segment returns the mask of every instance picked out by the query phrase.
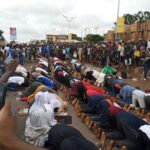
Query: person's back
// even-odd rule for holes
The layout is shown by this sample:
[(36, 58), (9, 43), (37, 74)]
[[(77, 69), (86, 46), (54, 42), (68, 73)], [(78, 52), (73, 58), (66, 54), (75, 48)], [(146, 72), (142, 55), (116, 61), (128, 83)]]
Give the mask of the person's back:
[(49, 135), (48, 140), (45, 144), (45, 148), (48, 148), (50, 150), (52, 149), (57, 150), (67, 150), (65, 149), (72, 150), (98, 150), (95, 145), (90, 142), (84, 138), (80, 132), (76, 129), (70, 126), (65, 125), (61, 124), (56, 124), (58, 125), (53, 126), (49, 132)]
[(60, 150), (98, 150), (98, 149), (94, 144), (83, 137), (82, 138), (78, 137), (76, 137), (72, 136), (72, 137), (67, 138), (64, 140), (62, 142), (60, 146)]
[(37, 81), (41, 82), (42, 83), (50, 88), (53, 88), (53, 81), (49, 79), (48, 78), (43, 76), (39, 76), (37, 79)]
[(66, 138), (73, 136), (80, 137), (82, 136), (80, 132), (74, 128), (66, 125), (60, 124), (56, 124), (58, 125), (53, 126), (49, 132), (48, 140), (45, 144), (45, 148), (53, 147), (56, 150), (60, 150), (60, 145), (62, 141)]

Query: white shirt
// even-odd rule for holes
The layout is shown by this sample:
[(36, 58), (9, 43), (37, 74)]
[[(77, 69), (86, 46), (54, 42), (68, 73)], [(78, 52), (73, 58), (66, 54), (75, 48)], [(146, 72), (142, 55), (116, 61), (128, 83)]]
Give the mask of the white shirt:
[(139, 128), (139, 129), (147, 135), (150, 140), (150, 125), (144, 125)]
[(28, 76), (27, 75), (27, 69), (20, 65), (18, 65), (15, 72), (17, 73), (21, 73), (23, 76), (24, 77)]
[(75, 63), (76, 66), (80, 66), (82, 64), (78, 63)]
[(25, 79), (22, 77), (16, 76), (12, 76), (14, 77), (9, 77), (8, 81), (6, 82), (9, 83), (16, 83), (20, 85), (24, 83)]
[(90, 55), (91, 48), (90, 50), (90, 48), (86, 49), (88, 50), (87, 54)]
[(57, 65), (55, 64), (61, 61), (58, 60), (54, 62), (54, 65)]
[(146, 93), (140, 90), (135, 90), (131, 93), (134, 94), (138, 97), (144, 99)]
[(56, 57), (54, 57), (54, 61), (58, 61), (60, 60)]
[(45, 62), (49, 61), (47, 59), (43, 57), (44, 58), (40, 58), (39, 61), (47, 61)]
[(9, 47), (5, 47), (6, 52), (8, 53), (9, 51)]
[(43, 64), (44, 66), (48, 67), (48, 63), (45, 61), (40, 61), (39, 64)]
[(63, 71), (63, 75), (65, 76), (69, 74), (65, 71)]
[(100, 72), (99, 72), (95, 70), (91, 70), (93, 71), (92, 75), (97, 79), (99, 78)]
[(147, 48), (150, 48), (150, 41), (148, 41), (148, 45)]
[(39, 67), (38, 67), (34, 70), (37, 71), (42, 72), (46, 74), (47, 74), (49, 73), (45, 70)]
[(82, 53), (82, 48), (79, 48), (78, 53), (80, 56)]
[(66, 52), (64, 48), (63, 50), (63, 54), (67, 53)]
[(72, 59), (71, 62), (71, 64), (75, 64), (78, 60), (74, 59)]
[(55, 71), (61, 66), (56, 66), (54, 70)]
[(98, 86), (102, 83), (104, 82), (105, 74), (104, 73), (100, 73), (99, 77), (96, 82), (98, 83)]

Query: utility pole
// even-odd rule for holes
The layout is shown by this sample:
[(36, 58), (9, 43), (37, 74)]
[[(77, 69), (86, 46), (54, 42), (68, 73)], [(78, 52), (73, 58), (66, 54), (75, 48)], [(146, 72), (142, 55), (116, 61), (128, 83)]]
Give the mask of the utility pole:
[(76, 18), (74, 17), (70, 17), (63, 15), (62, 15), (66, 20), (68, 23), (68, 37), (70, 32), (70, 28), (71, 22)]
[(115, 39), (117, 39), (117, 34), (118, 36), (117, 32), (118, 26), (118, 21), (120, 9), (120, 0), (118, 0), (118, 4), (117, 15), (116, 26), (116, 30)]
[(85, 39), (84, 40), (86, 41), (87, 32), (87, 28), (84, 29), (85, 33)]
[(83, 32), (81, 30), (81, 38), (83, 42)]
[(97, 32), (100, 27), (94, 27), (95, 31), (95, 34), (98, 34), (98, 32)]

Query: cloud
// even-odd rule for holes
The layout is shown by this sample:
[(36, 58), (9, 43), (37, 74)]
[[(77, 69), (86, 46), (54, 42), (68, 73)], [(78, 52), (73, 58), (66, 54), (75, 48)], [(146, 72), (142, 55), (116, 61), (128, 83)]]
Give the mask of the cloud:
[[(76, 17), (71, 23), (70, 27), (70, 31), (79, 34), (84, 31), (85, 27), (91, 27), (91, 32), (95, 32), (95, 27), (99, 27), (98, 32), (103, 33), (104, 31), (113, 27), (113, 22), (115, 22), (117, 17), (117, 6), (118, 0), (27, 0), (5, 0), (0, 6), (0, 20), (1, 24), (0, 28), (4, 31), (4, 35), (7, 40), (9, 40), (9, 27), (17, 27), (17, 37), (19, 41), (34, 39), (44, 39), (46, 34), (63, 34), (67, 33), (68, 24), (66, 20), (62, 16), (63, 14), (67, 16)], [(121, 0), (120, 9), (120, 15), (127, 13), (135, 13), (141, 10), (150, 10), (149, 0)]]

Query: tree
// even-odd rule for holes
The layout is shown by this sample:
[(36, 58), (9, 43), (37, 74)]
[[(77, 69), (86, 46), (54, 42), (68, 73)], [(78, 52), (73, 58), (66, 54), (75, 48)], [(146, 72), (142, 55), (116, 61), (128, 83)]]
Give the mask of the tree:
[(86, 37), (86, 41), (95, 43), (100, 42), (104, 40), (104, 37), (100, 35), (96, 34), (88, 34)]
[(136, 22), (137, 20), (137, 16), (136, 15), (126, 14), (124, 16), (125, 20), (125, 24), (132, 24)]
[(133, 14), (124, 14), (125, 21), (126, 22), (124, 23), (129, 25), (135, 23), (139, 21), (140, 22), (148, 20), (150, 20), (150, 12), (148, 11), (143, 11), (145, 12), (140, 11), (136, 13), (132, 15)]
[(75, 40), (82, 41), (82, 38), (77, 36), (76, 34), (72, 34), (72, 39)]
[(0, 30), (0, 36), (2, 36), (3, 32), (4, 31)]
[(146, 11), (144, 13), (144, 19), (146, 20), (150, 20), (150, 12)]
[(3, 33), (2, 29), (1, 31), (0, 29), (0, 40), (4, 40)]

